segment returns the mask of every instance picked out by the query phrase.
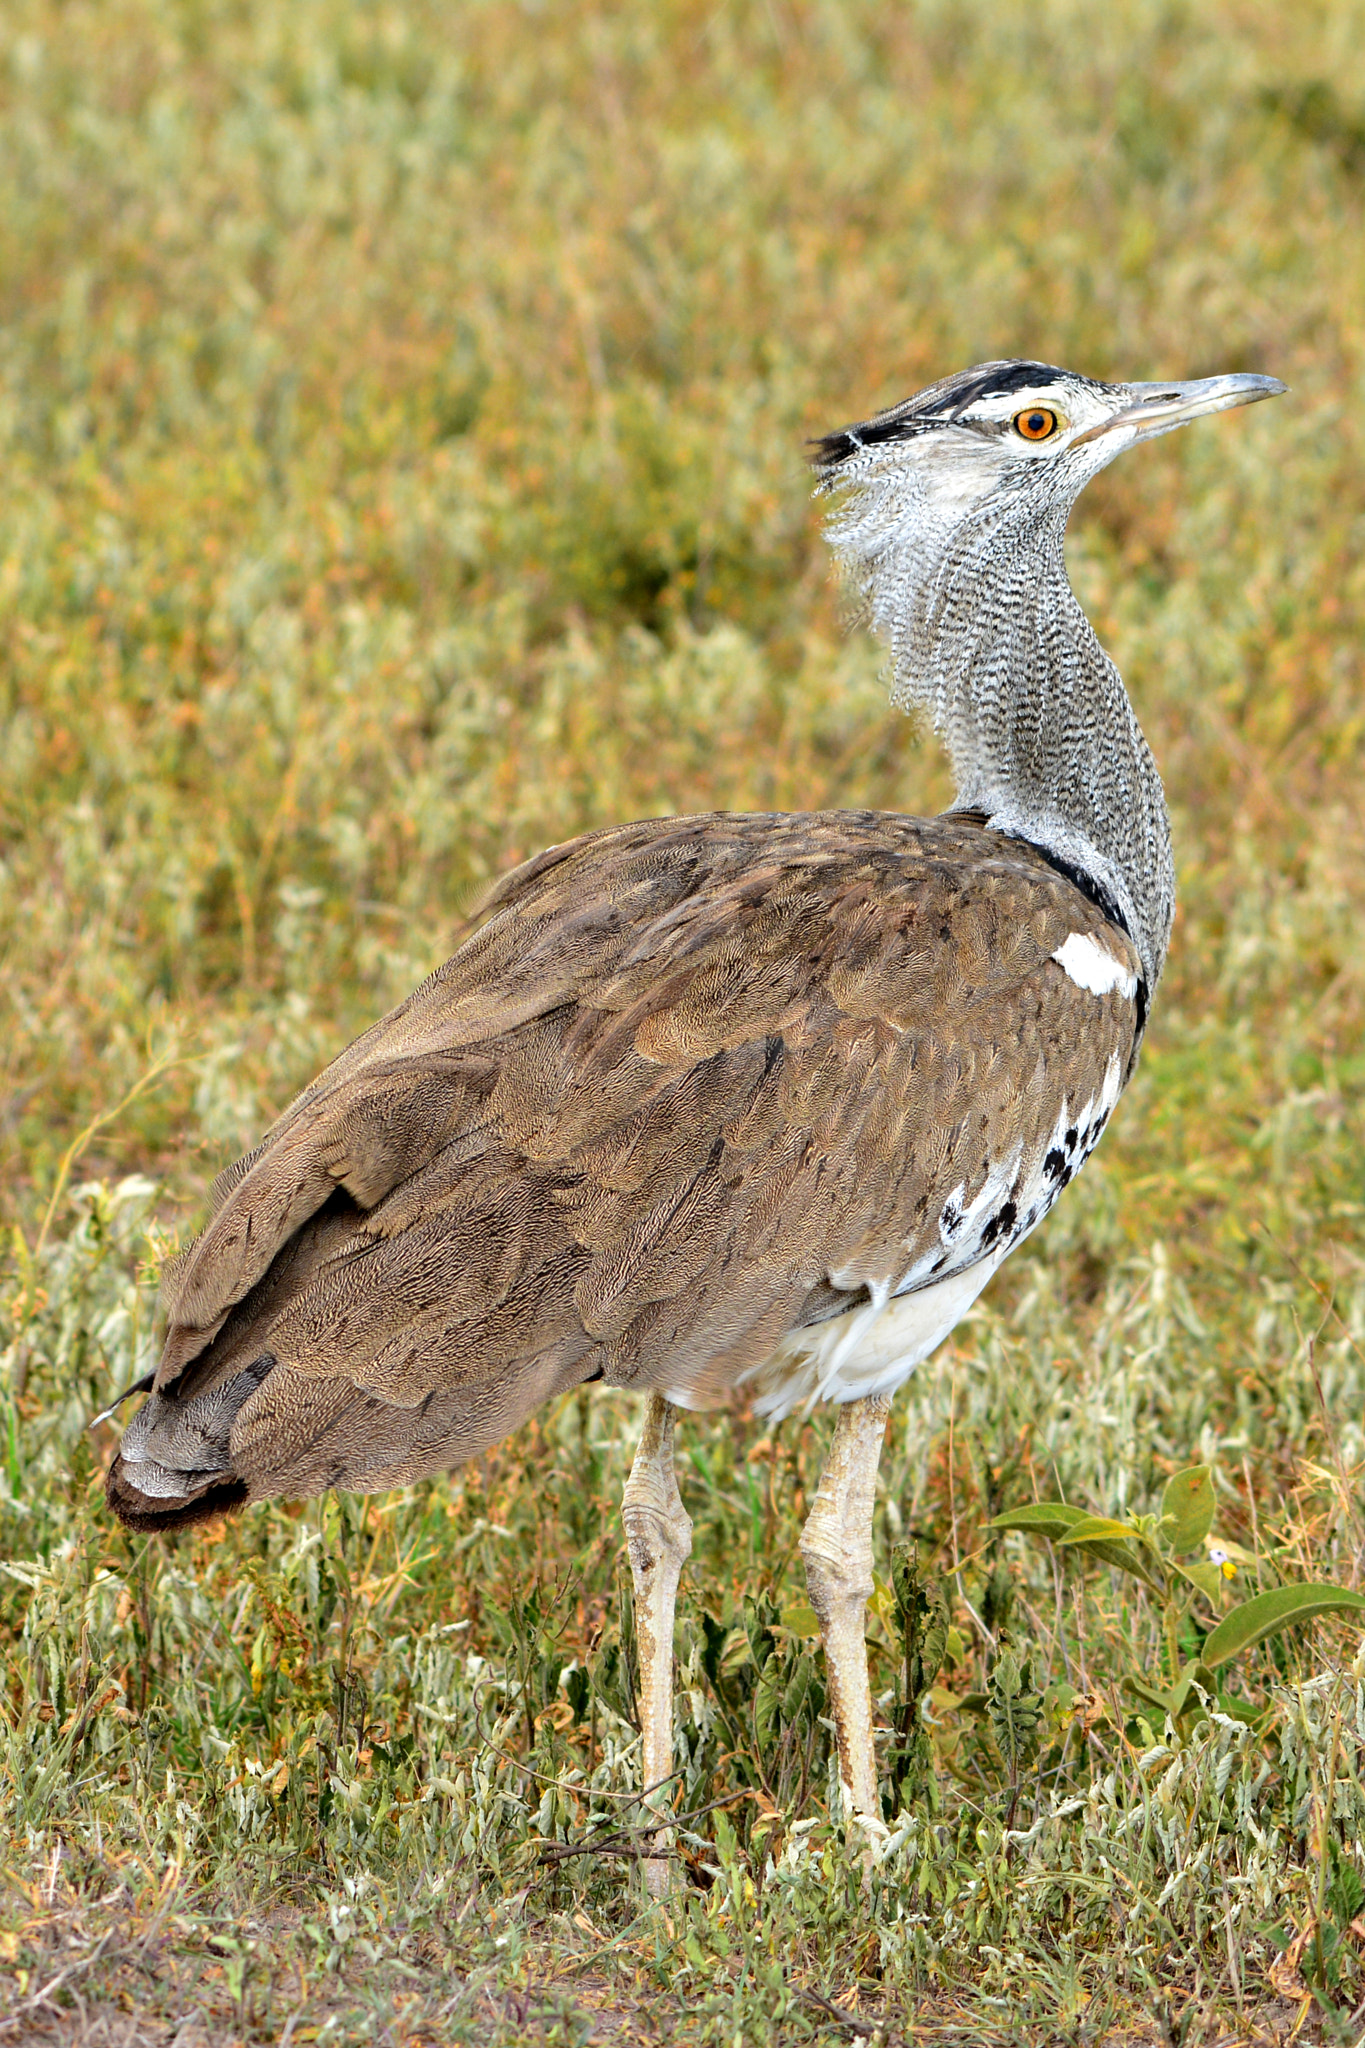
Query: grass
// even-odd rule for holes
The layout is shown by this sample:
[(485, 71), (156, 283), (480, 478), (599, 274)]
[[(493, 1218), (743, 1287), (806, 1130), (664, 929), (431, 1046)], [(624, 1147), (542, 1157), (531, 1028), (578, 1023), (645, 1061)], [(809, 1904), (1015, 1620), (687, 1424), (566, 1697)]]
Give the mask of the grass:
[[(1357, 2040), (1365, 2021), (1365, 1671), (1357, 1630), (1325, 1620), (1247, 1651), (1214, 1706), (1168, 1721), (1125, 1682), (1195, 1654), (1221, 1603), (1298, 1579), (1365, 1587), (1365, 828), (1361, 6), (1141, 0), (612, 8), (202, 0), (13, 0), (0, 27), (0, 703), (0, 1191), (6, 1343), (0, 1374), (0, 1777), (8, 1832), (0, 1907), (0, 2042), (780, 2042)], [(451, 1480), (389, 1498), (272, 1506), (173, 1544), (131, 1539), (106, 1519), (99, 1484), (116, 1432), (84, 1421), (154, 1357), (155, 1266), (201, 1214), (207, 1183), (330, 1054), (445, 955), (489, 876), (580, 827), (681, 808), (941, 805), (950, 791), (936, 750), (885, 708), (877, 650), (843, 634), (801, 468), (801, 442), (960, 364), (1008, 352), (1134, 377), (1262, 368), (1291, 382), (1291, 399), (1163, 441), (1098, 480), (1073, 522), (1073, 578), (1130, 683), (1172, 795), (1183, 905), (1141, 1072), (1086, 1176), (897, 1406), (879, 1496), (872, 1663), (886, 1722), (886, 1828), (869, 1899), (832, 1808), (827, 1723), (794, 1546), (830, 1419), (761, 1430), (740, 1413), (687, 1423), (680, 1457), (697, 1539), (679, 1626), (683, 1889), (665, 1913), (642, 1911), (631, 1885), (631, 1629), (616, 1508), (636, 1425), (631, 1402), (578, 1394)], [(1220, 1536), (1245, 1554), (1236, 1583), (1171, 1616), (1132, 1578), (985, 1528), (1002, 1508), (1054, 1496), (1109, 1516), (1155, 1513), (1173, 1471), (1212, 1464)]]

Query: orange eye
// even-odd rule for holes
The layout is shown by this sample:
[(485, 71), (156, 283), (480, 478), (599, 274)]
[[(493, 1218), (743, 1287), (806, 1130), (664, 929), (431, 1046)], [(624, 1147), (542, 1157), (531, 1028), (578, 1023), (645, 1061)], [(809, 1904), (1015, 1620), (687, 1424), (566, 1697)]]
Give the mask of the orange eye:
[(1060, 423), (1058, 416), (1054, 411), (1041, 407), (1030, 407), (1015, 415), (1012, 422), (1015, 429), (1026, 441), (1038, 442), (1050, 437), (1057, 431)]

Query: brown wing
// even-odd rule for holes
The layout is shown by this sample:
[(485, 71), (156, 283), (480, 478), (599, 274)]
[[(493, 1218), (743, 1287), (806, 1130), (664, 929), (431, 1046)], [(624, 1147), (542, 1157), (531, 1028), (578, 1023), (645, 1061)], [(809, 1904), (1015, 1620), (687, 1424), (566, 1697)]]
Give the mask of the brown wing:
[[(1136, 1052), (1140, 966), (1129, 940), (1039, 855), (968, 820), (842, 814), (665, 819), (589, 836), (540, 856), (500, 884), (481, 929), (407, 1001), (342, 1054), (215, 1189), (215, 1215), (163, 1289), (169, 1325), (157, 1386), (183, 1398), (216, 1389), (265, 1355), (275, 1360), (231, 1425), (232, 1464), (252, 1497), (345, 1484), (377, 1489), (452, 1465), (505, 1434), (555, 1390), (596, 1376), (616, 1385), (722, 1388), (765, 1357), (791, 1327), (836, 1312), (862, 1289), (924, 1280), (981, 1252), (954, 1234), (967, 1216), (979, 1234), (1006, 1223), (977, 1212), (1004, 1160), (1038, 1169), (1068, 1104), (1095, 1103)], [(1114, 987), (1096, 994), (1051, 957), (1077, 933), (1112, 960)]]

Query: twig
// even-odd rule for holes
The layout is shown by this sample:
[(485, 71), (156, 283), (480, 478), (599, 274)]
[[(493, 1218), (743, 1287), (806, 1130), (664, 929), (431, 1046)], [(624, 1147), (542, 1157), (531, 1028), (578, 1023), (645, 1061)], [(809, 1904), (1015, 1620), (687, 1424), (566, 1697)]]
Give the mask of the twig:
[(904, 2048), (904, 2036), (886, 2031), (884, 2020), (865, 2017), (840, 2006), (820, 1993), (798, 1988), (794, 1994), (799, 2002), (821, 2013), (864, 2039), (880, 2036), (885, 2048)]

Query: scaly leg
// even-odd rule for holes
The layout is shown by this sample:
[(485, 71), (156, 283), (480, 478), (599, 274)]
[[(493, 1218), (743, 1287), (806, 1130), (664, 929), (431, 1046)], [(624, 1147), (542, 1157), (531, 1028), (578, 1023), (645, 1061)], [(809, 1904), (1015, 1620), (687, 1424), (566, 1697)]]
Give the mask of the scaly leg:
[(880, 1820), (864, 1621), (866, 1602), (873, 1590), (871, 1531), (876, 1475), (891, 1397), (875, 1395), (842, 1405), (815, 1501), (800, 1540), (811, 1603), (820, 1623), (839, 1750), (840, 1781), (846, 1822), (863, 1813)]
[[(642, 1789), (650, 1804), (661, 1808), (669, 1797), (664, 1785), (673, 1773), (672, 1686), (673, 1639), (676, 1593), (681, 1570), (691, 1553), (692, 1524), (678, 1492), (673, 1462), (673, 1431), (677, 1411), (659, 1394), (649, 1395), (644, 1429), (624, 1493), (623, 1512), (635, 1591), (635, 1625), (640, 1671), (640, 1712), (643, 1740)], [(668, 1889), (668, 1862), (657, 1855), (645, 1863), (647, 1889), (652, 1897), (661, 1898)], [(654, 1850), (666, 1849), (669, 1838), (661, 1832), (652, 1839)]]

